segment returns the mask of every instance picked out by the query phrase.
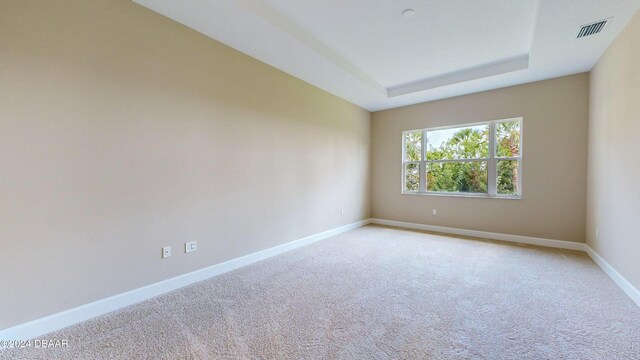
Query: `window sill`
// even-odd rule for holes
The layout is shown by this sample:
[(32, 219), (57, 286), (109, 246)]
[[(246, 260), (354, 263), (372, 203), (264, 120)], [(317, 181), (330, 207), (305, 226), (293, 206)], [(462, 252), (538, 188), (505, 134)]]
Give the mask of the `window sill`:
[(401, 195), (413, 195), (426, 196), (447, 197), (470, 198), (498, 199), (503, 200), (521, 200), (523, 195), (512, 195), (496, 196), (492, 196), (485, 194), (461, 193), (449, 193), (427, 192), (402, 192)]

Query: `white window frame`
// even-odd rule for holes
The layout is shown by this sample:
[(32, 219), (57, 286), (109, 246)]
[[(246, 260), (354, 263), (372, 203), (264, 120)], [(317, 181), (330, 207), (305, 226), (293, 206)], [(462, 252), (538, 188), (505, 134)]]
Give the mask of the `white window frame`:
[[(523, 189), (522, 185), (523, 173), (523, 164), (522, 160), (524, 131), (522, 117), (512, 118), (465, 124), (460, 124), (448, 126), (420, 129), (402, 131), (402, 168), (401, 193), (409, 195), (424, 195), (443, 196), (466, 197), (494, 198), (503, 199), (522, 199)], [(427, 133), (431, 131), (478, 126), (489, 125), (489, 158), (439, 160), (429, 161), (426, 160), (427, 142)], [(451, 192), (427, 191), (427, 165), (431, 163), (470, 162), (475, 162), (478, 161), (483, 161), (487, 162), (488, 179), (487, 189), (487, 193), (471, 193)], [(519, 121), (520, 131), (519, 156), (515, 157), (497, 157), (496, 134), (496, 125), (503, 122), (512, 122)], [(519, 194), (515, 195), (503, 194), (497, 194), (497, 162), (512, 160), (518, 161), (518, 184)], [(421, 161), (405, 161), (406, 149), (406, 134), (418, 131), (421, 132)], [(419, 191), (409, 191), (405, 190), (405, 183), (406, 177), (405, 172), (408, 164), (419, 164), (420, 178)]]

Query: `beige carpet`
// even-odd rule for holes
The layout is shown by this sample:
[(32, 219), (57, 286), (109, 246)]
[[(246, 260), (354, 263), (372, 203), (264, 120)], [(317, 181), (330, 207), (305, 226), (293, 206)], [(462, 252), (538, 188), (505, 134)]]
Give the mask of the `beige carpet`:
[(307, 358), (366, 359), (640, 359), (640, 309), (583, 253), (463, 239), (375, 226), (367, 226), (159, 297), (45, 336), (49, 339), (69, 339), (69, 348), (54, 350), (0, 350), (0, 358), (77, 359), (138, 358), (157, 359), (207, 359), (230, 358), (296, 359)]

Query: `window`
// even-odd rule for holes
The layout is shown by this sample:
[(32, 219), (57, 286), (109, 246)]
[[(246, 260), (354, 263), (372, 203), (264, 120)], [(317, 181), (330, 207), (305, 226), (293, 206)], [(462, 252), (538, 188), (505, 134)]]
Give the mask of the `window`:
[(435, 194), (476, 196), (510, 198), (520, 198), (522, 193), (522, 119), (518, 118), (451, 127), (404, 131), (403, 136), (403, 161), (402, 192), (406, 194)]

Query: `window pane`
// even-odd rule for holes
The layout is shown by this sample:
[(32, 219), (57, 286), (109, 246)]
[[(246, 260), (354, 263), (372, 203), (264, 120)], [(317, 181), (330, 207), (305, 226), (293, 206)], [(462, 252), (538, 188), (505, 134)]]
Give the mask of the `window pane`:
[(519, 180), (518, 177), (518, 161), (509, 160), (511, 161), (497, 161), (497, 193), (503, 195), (520, 195), (520, 190), (518, 187)]
[(473, 161), (470, 162), (429, 163), (427, 169), (427, 191), (446, 192), (473, 193), (487, 193), (487, 161)]
[(419, 191), (420, 187), (419, 188), (420, 170), (420, 164), (405, 164), (405, 191)]
[(515, 157), (519, 156), (520, 150), (520, 121), (516, 120), (516, 121), (501, 122), (496, 124), (496, 157)]
[(438, 130), (427, 132), (427, 160), (473, 159), (488, 157), (489, 143), (489, 125), (478, 125), (469, 127)]
[(421, 161), (422, 132), (420, 131), (413, 131), (405, 134), (405, 161)]

